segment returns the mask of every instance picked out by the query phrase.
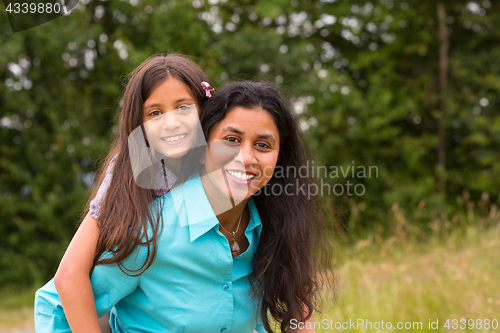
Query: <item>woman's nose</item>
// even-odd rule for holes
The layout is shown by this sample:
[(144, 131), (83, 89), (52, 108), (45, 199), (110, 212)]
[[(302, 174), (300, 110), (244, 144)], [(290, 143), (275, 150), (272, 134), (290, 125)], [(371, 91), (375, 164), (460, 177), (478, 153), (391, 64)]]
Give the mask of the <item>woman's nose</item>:
[(240, 145), (240, 150), (239, 154), (235, 157), (235, 161), (242, 163), (245, 167), (253, 164), (257, 164), (258, 163), (255, 155), (255, 151), (252, 144), (244, 144)]

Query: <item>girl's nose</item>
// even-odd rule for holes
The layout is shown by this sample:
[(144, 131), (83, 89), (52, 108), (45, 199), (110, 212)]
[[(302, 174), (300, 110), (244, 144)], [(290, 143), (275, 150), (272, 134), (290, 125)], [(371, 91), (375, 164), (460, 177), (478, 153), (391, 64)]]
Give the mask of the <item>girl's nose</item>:
[(163, 122), (162, 127), (166, 130), (172, 130), (177, 128), (181, 126), (181, 122), (178, 116), (175, 111), (169, 111), (163, 115)]

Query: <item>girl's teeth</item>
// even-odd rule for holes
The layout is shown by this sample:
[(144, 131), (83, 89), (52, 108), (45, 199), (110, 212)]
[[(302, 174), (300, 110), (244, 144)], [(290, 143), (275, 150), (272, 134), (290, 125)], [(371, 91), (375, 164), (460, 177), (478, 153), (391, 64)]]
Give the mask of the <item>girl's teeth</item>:
[(177, 141), (182, 139), (187, 136), (186, 135), (185, 133), (184, 135), (183, 135), (172, 137), (166, 138), (162, 140), (169, 142), (170, 141)]
[(227, 173), (236, 178), (242, 181), (246, 181), (255, 177), (255, 175), (248, 175), (245, 173), (231, 171), (227, 170)]

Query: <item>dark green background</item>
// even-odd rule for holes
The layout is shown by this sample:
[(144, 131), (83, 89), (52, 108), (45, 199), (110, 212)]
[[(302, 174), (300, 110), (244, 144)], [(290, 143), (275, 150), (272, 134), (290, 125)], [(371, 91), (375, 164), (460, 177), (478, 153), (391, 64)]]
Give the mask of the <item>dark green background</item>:
[[(446, 17), (446, 30), (449, 41), (447, 87), (440, 82), (440, 41), (436, 1), (300, 1), (268, 0), (240, 1), (125, 1), (80, 1), (71, 14), (25, 31), (13, 33), (3, 6), (0, 16), (0, 285), (39, 285), (51, 277), (79, 221), (81, 212), (88, 197), (88, 186), (99, 157), (104, 155), (114, 133), (123, 77), (154, 52), (161, 50), (189, 55), (206, 70), (215, 88), (220, 87), (229, 79), (263, 79), (282, 85), (285, 96), (302, 112), (297, 115), (316, 155), (316, 164), (332, 166), (378, 166), (378, 178), (327, 178), (330, 184), (362, 183), (367, 190), (363, 196), (324, 196), (324, 205), (340, 207), (345, 213), (340, 217), (348, 229), (343, 239), (349, 241), (374, 233), (385, 235), (403, 227), (423, 236), (434, 223), (459, 227), (479, 216), (492, 216), (499, 202), (500, 170), (500, 119), (498, 113), (500, 82), (500, 3), (496, 1), (443, 1)], [(440, 165), (438, 150), (447, 157)]]

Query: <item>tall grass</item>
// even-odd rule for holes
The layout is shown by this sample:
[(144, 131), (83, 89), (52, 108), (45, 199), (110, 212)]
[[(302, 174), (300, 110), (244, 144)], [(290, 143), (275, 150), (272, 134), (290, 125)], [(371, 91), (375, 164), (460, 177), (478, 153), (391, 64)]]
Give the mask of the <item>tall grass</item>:
[[(500, 331), (500, 214), (495, 205), (479, 205), (482, 214), (477, 213), (465, 192), (461, 204), (464, 209), (458, 210), (449, 221), (434, 221), (428, 224), (430, 231), (415, 229), (405, 218), (404, 213), (396, 203), (393, 207), (393, 229), (389, 238), (373, 234), (368, 237), (340, 250), (342, 259), (338, 269), (339, 283), (339, 299), (326, 305), (324, 313), (315, 316), (316, 332), (342, 331), (347, 332), (365, 332), (388, 331), (386, 323), (383, 330), (381, 323), (391, 322), (394, 331), (400, 321), (404, 330), (424, 332), (462, 332), (466, 331), (483, 332)], [(498, 321), (498, 329), (484, 329), (485, 319)], [(437, 322), (438, 329), (430, 329), (428, 324)], [(450, 328), (443, 327), (449, 318)], [(477, 320), (483, 321), (480, 329)], [(360, 325), (350, 325), (359, 320)], [(486, 202), (489, 198), (485, 196), (481, 199)], [(467, 324), (460, 323), (464, 318)], [(416, 327), (413, 322), (422, 324)], [(345, 321), (344, 329), (340, 327)], [(371, 327), (366, 322), (372, 322)]]
[[(394, 327), (397, 322), (423, 322), (423, 331), (437, 331), (428, 329), (428, 322), (439, 321), (439, 332), (448, 332), (443, 326), (448, 319), (491, 319), (500, 319), (500, 228), (496, 227), (481, 231), (476, 227), (469, 227), (464, 238), (451, 236), (444, 244), (434, 245), (430, 242), (427, 249), (419, 244), (407, 244), (403, 247), (387, 241), (385, 246), (372, 244), (354, 248), (340, 270), (340, 292), (337, 304), (330, 306), (322, 316), (317, 316), (316, 321), (326, 319), (341, 322), (355, 321), (359, 319), (372, 322), (391, 321)], [(362, 332), (371, 331), (362, 326), (343, 331), (350, 332)], [(372, 260), (372, 253), (385, 253), (384, 260)], [(330, 332), (327, 328), (316, 332)], [(488, 331), (483, 329), (473, 329), (479, 332)]]

